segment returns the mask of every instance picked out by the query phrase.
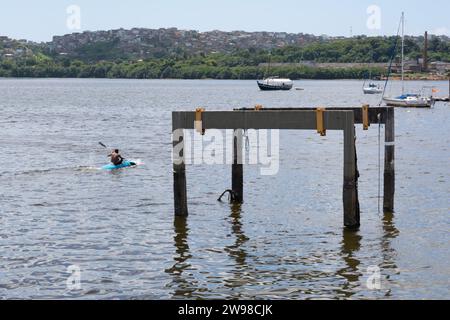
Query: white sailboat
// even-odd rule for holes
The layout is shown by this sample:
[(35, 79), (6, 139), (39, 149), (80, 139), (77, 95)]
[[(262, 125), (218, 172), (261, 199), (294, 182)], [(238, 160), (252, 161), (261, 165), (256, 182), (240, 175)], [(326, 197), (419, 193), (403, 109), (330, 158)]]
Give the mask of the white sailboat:
[(363, 86), (363, 90), (364, 94), (379, 94), (383, 93), (383, 88), (380, 84), (376, 84), (372, 81), (371, 70), (369, 73), (369, 84), (367, 85), (366, 86), (367, 80), (365, 80)]
[(383, 97), (383, 101), (389, 106), (398, 107), (408, 107), (427, 108), (431, 108), (434, 104), (434, 99), (430, 96), (424, 96), (421, 92), (420, 94), (414, 93), (405, 93), (404, 76), (404, 54), (405, 26), (405, 17), (403, 11), (402, 14), (401, 20), (402, 32), (401, 66), (402, 88), (402, 94), (397, 97)]
[(403, 95), (393, 98), (388, 98), (388, 97), (383, 99), (385, 102), (387, 106), (400, 107), (406, 107), (427, 108), (431, 108), (434, 104), (434, 100), (431, 98), (422, 96), (419, 94), (403, 94)]
[(256, 81), (260, 89), (264, 91), (283, 90), (291, 90), (293, 86), (293, 81), (289, 79), (285, 79), (277, 77), (270, 77), (263, 80)]
[[(288, 91), (292, 89), (294, 84), (294, 83), (291, 79), (276, 77), (278, 76), (268, 76), (270, 77), (266, 77), (262, 80), (258, 80), (257, 83), (260, 90), (265, 91), (280, 91), (278, 90)], [(269, 54), (269, 63), (268, 65), (266, 74), (269, 75), (270, 71), (271, 63), (271, 54)]]

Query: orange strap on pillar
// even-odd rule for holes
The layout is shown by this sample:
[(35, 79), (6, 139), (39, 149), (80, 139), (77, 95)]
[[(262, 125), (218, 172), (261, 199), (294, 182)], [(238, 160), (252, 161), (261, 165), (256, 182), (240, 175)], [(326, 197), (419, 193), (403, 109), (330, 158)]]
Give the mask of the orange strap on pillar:
[(317, 108), (316, 110), (317, 128), (317, 132), (322, 136), (326, 136), (326, 129), (324, 123), (324, 113), (326, 109), (324, 108)]
[(198, 108), (196, 109), (195, 120), (195, 130), (201, 134), (202, 135), (206, 134), (205, 133), (205, 129), (203, 128), (202, 119), (202, 113), (206, 110), (203, 108)]
[(263, 109), (263, 106), (261, 105), (256, 105), (254, 109), (256, 110), (254, 111), (258, 111)]
[(363, 126), (363, 130), (368, 130), (370, 126), (369, 111), (369, 105), (364, 105), (362, 108), (362, 112)]

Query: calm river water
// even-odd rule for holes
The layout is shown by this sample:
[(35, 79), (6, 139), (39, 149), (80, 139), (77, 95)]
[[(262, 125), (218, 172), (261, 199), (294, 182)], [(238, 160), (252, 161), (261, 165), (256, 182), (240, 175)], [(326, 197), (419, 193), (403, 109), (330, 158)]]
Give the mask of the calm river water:
[[(378, 128), (375, 124), (367, 131), (357, 128), (358, 163), (361, 174), (359, 189), (362, 227), (357, 233), (344, 230), (342, 212), (342, 133), (330, 131), (325, 138), (312, 131), (280, 132), (280, 169), (276, 176), (261, 176), (258, 166), (245, 166), (245, 203), (240, 207), (217, 202), (218, 196), (231, 185), (230, 165), (188, 166), (187, 171), (190, 216), (186, 219), (173, 219), (171, 145), (171, 110), (192, 110), (201, 105), (210, 110), (228, 110), (260, 104), (268, 107), (321, 106), (359, 106), (364, 103), (379, 104), (379, 96), (363, 96), (361, 81), (297, 81), (296, 86), (306, 89), (286, 92), (259, 92), (254, 81), (40, 80), (0, 79), (0, 143), (3, 159), (0, 174), (0, 298), (113, 299), (210, 299), (215, 298), (238, 299), (409, 299), (450, 299), (450, 134), (450, 110), (448, 104), (440, 103), (430, 110), (398, 109), (396, 113), (396, 166), (397, 174), (396, 209), (394, 214), (378, 214)], [(115, 172), (105, 172), (97, 169), (108, 162), (106, 150), (98, 145), (99, 141), (120, 149), (125, 157), (142, 160), (139, 167)], [(425, 83), (408, 82), (407, 89), (419, 89), (425, 84), (440, 87), (442, 96), (449, 90), (446, 82)], [(366, 281), (377, 276), (379, 267), (381, 288), (369, 288)], [(77, 272), (70, 277), (70, 270), (80, 270), (80, 283), (76, 282)], [(392, 93), (398, 92), (401, 84), (393, 83)]]

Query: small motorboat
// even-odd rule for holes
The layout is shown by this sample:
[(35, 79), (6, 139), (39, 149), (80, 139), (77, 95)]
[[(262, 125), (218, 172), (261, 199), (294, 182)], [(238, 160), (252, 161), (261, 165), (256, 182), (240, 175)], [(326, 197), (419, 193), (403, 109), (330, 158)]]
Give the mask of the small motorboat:
[(264, 91), (285, 90), (291, 90), (293, 87), (293, 81), (289, 79), (276, 77), (270, 77), (263, 80), (258, 80), (257, 83), (260, 89)]
[(383, 93), (383, 88), (379, 85), (374, 84), (376, 83), (371, 83), (366, 87), (365, 85), (363, 88), (364, 94), (379, 94)]

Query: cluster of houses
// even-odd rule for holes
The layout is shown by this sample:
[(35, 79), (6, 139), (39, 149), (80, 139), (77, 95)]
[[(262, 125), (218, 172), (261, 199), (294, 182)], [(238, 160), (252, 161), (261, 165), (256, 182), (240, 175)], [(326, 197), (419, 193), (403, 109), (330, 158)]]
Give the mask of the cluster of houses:
[(227, 32), (219, 31), (201, 32), (189, 30), (180, 30), (176, 28), (160, 29), (153, 29), (135, 28), (130, 30), (120, 29), (115, 30), (77, 33), (61, 36), (55, 36), (52, 42), (48, 44), (51, 49), (58, 53), (63, 53), (72, 54), (80, 47), (90, 43), (118, 41), (118, 45), (121, 50), (134, 53), (138, 52), (143, 53), (145, 58), (145, 53), (151, 53), (153, 48), (163, 48), (167, 49), (180, 48), (189, 53), (194, 53), (229, 52), (238, 48), (244, 48), (242, 49), (257, 47), (263, 49), (269, 49), (291, 45), (300, 45), (318, 40), (321, 38), (312, 35), (302, 34), (296, 34), (280, 32), (249, 32), (239, 31)]
[(32, 49), (30, 49), (28, 41), (23, 39), (19, 40), (15, 40), (5, 36), (0, 36), (0, 58), (15, 58), (32, 55), (33, 53)]
[[(281, 32), (251, 32), (239, 31), (225, 32), (216, 30), (208, 32), (201, 32), (190, 30), (180, 30), (176, 28), (147, 29), (143, 28), (135, 28), (130, 30), (120, 29), (115, 30), (77, 33), (54, 37), (52, 42), (46, 44), (53, 51), (62, 55), (76, 55), (79, 48), (89, 44), (105, 42), (117, 42), (115, 48), (123, 52), (141, 58), (153, 57), (156, 52), (164, 51), (165, 53), (176, 52), (180, 50), (192, 54), (219, 52), (230, 52), (236, 49), (247, 49), (251, 48), (270, 49), (288, 46), (302, 45), (314, 42), (344, 38), (340, 37), (331, 38), (324, 35), (318, 36), (301, 33), (297, 34)], [(422, 59), (405, 61), (405, 72), (410, 73), (428, 72), (438, 74), (445, 74), (450, 72), (450, 63), (442, 62), (431, 62), (424, 64)], [(314, 67), (324, 67), (341, 68), (354, 67), (359, 64), (319, 64), (312, 62), (301, 62), (301, 64), (308, 64)], [(401, 64), (398, 62), (393, 64), (393, 72), (400, 72)], [(387, 68), (388, 64), (380, 64), (376, 66)]]

